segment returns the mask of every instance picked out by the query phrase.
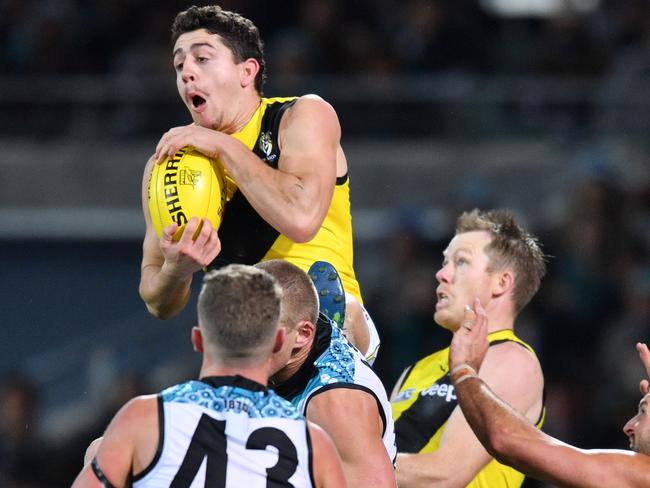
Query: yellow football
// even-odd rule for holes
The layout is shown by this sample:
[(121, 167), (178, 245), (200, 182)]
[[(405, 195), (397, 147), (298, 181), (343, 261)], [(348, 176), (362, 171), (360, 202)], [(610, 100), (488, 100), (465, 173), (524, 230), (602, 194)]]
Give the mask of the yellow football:
[[(148, 185), (148, 204), (152, 223), (158, 236), (162, 236), (162, 229), (175, 222), (179, 224), (179, 228), (174, 235), (174, 240), (179, 240), (187, 222), (193, 217), (208, 218), (215, 229), (219, 229), (226, 201), (226, 185), (224, 169), (221, 162), (213, 160), (190, 147), (179, 150), (173, 157), (153, 166)], [(196, 238), (201, 228), (202, 220), (193, 237)]]

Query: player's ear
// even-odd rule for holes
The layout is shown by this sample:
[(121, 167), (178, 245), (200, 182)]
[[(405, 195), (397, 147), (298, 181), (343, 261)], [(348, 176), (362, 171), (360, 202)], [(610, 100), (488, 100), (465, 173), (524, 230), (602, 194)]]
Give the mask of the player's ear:
[(255, 83), (255, 80), (260, 68), (259, 62), (253, 58), (249, 58), (242, 62), (240, 76), (240, 80), (242, 87), (246, 87), (250, 85)]
[(203, 353), (204, 352), (202, 335), (200, 330), (198, 326), (192, 328), (191, 334), (191, 338), (194, 350), (197, 352)]
[(495, 275), (492, 284), (492, 297), (498, 297), (513, 291), (515, 283), (515, 278), (513, 272), (510, 270), (506, 270), (495, 273)]
[(296, 329), (298, 333), (296, 338), (295, 347), (302, 347), (310, 343), (315, 335), (316, 327), (313, 323), (309, 321), (303, 320), (297, 324)]
[(278, 327), (277, 331), (276, 332), (275, 343), (272, 351), (274, 354), (279, 352), (282, 348), (283, 347), (286, 340), (287, 330), (283, 327)]

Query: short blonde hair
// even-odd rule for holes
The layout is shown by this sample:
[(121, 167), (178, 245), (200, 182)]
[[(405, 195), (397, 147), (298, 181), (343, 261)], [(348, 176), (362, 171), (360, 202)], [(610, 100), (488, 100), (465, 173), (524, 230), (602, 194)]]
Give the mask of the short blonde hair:
[(279, 259), (275, 259), (258, 263), (255, 267), (265, 270), (275, 278), (282, 289), (283, 293), (281, 323), (289, 331), (293, 330), (300, 321), (308, 321), (315, 324), (318, 318), (319, 308), (319, 299), (315, 288), (307, 273), (290, 262)]
[(456, 234), (480, 230), (489, 232), (492, 237), (491, 243), (486, 246), (485, 251), (489, 258), (488, 271), (497, 271), (509, 268), (514, 272), (515, 282), (513, 295), (514, 309), (517, 314), (528, 304), (539, 288), (542, 279), (546, 272), (546, 262), (547, 258), (542, 251), (538, 240), (517, 223), (511, 211), (503, 209), (484, 211), (475, 209), (470, 212), (464, 212), (458, 217), (456, 227)]

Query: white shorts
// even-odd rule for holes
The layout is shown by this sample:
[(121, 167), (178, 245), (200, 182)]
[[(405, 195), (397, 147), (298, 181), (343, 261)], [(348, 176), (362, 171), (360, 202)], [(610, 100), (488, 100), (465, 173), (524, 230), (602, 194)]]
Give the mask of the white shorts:
[[(366, 351), (361, 351), (365, 358), (368, 363), (372, 365), (377, 356), (379, 350), (380, 344), (380, 338), (376, 326), (374, 322), (367, 311), (363, 305), (361, 305), (362, 312), (368, 328), (369, 342), (368, 347)], [(346, 292), (346, 296), (351, 295)]]

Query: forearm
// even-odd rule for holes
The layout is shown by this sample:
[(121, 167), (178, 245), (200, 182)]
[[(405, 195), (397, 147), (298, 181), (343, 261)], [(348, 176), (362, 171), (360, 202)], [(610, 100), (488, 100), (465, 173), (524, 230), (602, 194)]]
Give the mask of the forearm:
[[(486, 450), (500, 462), (539, 479), (556, 481), (563, 478), (548, 478), (548, 473), (555, 471), (554, 476), (572, 476), (572, 467), (565, 469), (563, 465), (569, 455), (574, 454), (577, 450), (545, 434), (534, 426), (529, 420), (495, 395), (481, 378), (472, 378), (455, 385), (459, 404), (467, 421)], [(569, 454), (566, 449), (573, 450)]]
[(576, 448), (545, 434), (536, 428), (525, 418), (496, 396), (482, 380), (470, 379), (456, 385), (457, 396), (465, 417), (485, 447), (497, 460), (514, 468), (531, 477), (558, 486), (572, 486), (582, 488), (596, 488), (602, 486), (635, 487), (647, 486), (650, 479), (648, 467), (650, 463), (645, 456), (626, 451), (589, 451)]
[(361, 487), (384, 488), (396, 488), (395, 474), (391, 466), (390, 472), (383, 469), (369, 470), (362, 466), (357, 466), (343, 461), (343, 469), (348, 487)]
[(139, 290), (141, 297), (150, 313), (159, 318), (166, 319), (173, 317), (182, 311), (189, 300), (192, 275), (184, 277), (178, 276), (168, 273), (164, 266), (148, 265), (142, 268), (140, 285)]
[(503, 460), (514, 461), (517, 456), (517, 446), (514, 442), (515, 438), (527, 438), (534, 439), (539, 432), (528, 420), (496, 396), (482, 379), (475, 377), (459, 382), (455, 382), (455, 386), (458, 402), (465, 418), (477, 437), (491, 455)]
[(399, 453), (397, 459), (397, 466), (396, 475), (399, 488), (443, 487), (461, 487), (466, 485), (462, 482), (453, 479), (453, 474), (443, 465), (439, 463), (435, 453), (415, 454)]
[(268, 166), (236, 139), (228, 136), (230, 140), (225, 141), (220, 156), (225, 168), (235, 181), (239, 189), (259, 215), (278, 231), (296, 242), (306, 242), (314, 236), (320, 227), (324, 214), (322, 207), (319, 203), (321, 199), (315, 184), (293, 174)]
[(349, 487), (395, 488), (396, 484), (395, 473), (392, 462), (382, 442), (377, 438), (371, 438), (365, 443), (366, 447), (355, 450), (339, 449), (341, 456), (345, 477)]

